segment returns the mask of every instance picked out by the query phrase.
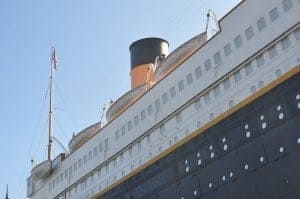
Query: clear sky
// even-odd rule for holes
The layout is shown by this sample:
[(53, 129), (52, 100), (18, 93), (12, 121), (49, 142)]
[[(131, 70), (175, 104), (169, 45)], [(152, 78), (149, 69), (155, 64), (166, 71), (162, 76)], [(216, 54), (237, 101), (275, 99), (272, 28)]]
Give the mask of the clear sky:
[[(55, 105), (54, 134), (66, 147), (73, 132), (77, 132), (91, 124), (100, 120), (102, 106), (111, 98), (116, 99), (130, 88), (129, 70), (130, 66), (129, 46), (133, 41), (145, 37), (161, 37), (169, 41), (171, 50), (188, 39), (204, 31), (207, 10), (212, 9), (220, 18), (241, 0), (125, 0), (114, 0), (110, 1), (94, 0), (83, 1), (75, 0), (25, 0), (0, 0), (0, 7), (0, 106), (0, 198), (4, 197), (6, 184), (9, 183), (10, 197), (14, 199), (26, 198), (26, 178), (30, 173), (31, 167), (30, 160), (32, 155), (39, 162), (46, 158), (47, 127), (46, 125), (48, 105), (45, 97), (48, 85), (51, 46), (55, 46), (58, 59), (58, 69), (55, 73)], [(54, 145), (54, 156), (62, 150)]]

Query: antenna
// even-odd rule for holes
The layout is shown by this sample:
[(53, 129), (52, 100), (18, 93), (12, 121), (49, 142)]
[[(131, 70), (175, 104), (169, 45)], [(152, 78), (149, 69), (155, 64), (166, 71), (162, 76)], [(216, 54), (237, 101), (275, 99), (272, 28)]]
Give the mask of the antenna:
[(7, 183), (6, 192), (6, 198), (4, 199), (9, 199), (8, 196), (8, 185)]
[(213, 35), (221, 30), (220, 29), (220, 28), (218, 20), (215, 13), (211, 10), (208, 10), (207, 15), (206, 27), (205, 30), (207, 34), (208, 30), (208, 27), (210, 18), (211, 18), (213, 19), (215, 23), (216, 29), (212, 29), (212, 30), (214, 33)]

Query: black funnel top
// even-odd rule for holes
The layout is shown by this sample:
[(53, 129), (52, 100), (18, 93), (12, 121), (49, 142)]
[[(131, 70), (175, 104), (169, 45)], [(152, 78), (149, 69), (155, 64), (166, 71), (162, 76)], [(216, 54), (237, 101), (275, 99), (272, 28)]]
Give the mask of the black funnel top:
[(129, 48), (131, 57), (131, 69), (135, 68), (137, 66), (144, 64), (154, 63), (157, 56), (167, 56), (168, 54), (169, 43), (165, 40), (160, 38), (146, 38), (139, 40), (132, 43)]

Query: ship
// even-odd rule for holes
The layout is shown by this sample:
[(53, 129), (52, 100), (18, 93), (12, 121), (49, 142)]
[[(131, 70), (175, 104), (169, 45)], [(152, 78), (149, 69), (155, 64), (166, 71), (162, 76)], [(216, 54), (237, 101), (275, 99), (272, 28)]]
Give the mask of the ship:
[[(169, 42), (161, 38), (143, 38), (132, 43), (129, 48), (131, 60), (131, 89), (116, 100), (110, 102), (105, 112), (107, 123), (98, 122), (73, 135), (69, 143), (68, 152), (63, 153), (52, 159), (50, 155), (46, 161), (34, 166), (27, 180), (27, 197), (33, 199), (157, 199), (220, 199), (293, 199), (300, 198), (300, 36), (300, 0), (243, 0), (217, 21), (217, 31), (209, 37), (207, 29), (184, 43), (169, 54)], [(208, 18), (214, 15), (209, 11)]]

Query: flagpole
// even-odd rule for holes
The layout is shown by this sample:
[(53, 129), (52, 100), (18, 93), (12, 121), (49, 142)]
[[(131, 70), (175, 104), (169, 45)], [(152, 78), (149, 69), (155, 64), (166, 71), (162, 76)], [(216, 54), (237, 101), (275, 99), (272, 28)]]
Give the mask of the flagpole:
[(49, 108), (49, 112), (48, 129), (48, 160), (51, 160), (51, 145), (52, 139), (51, 141), (52, 124), (52, 101), (53, 83), (53, 65), (55, 61), (53, 56), (55, 56), (55, 50), (53, 46), (52, 48), (52, 52), (50, 64), (50, 80), (49, 78), (50, 83), (50, 87)]

